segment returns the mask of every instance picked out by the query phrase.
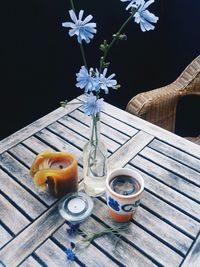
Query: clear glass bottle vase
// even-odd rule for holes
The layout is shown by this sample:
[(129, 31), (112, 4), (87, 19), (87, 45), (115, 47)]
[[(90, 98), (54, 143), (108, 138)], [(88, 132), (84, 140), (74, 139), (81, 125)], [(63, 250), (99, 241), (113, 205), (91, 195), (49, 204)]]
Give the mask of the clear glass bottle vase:
[(98, 114), (91, 116), (92, 120), (90, 128), (90, 137), (89, 141), (85, 144), (83, 151), (83, 161), (84, 183), (84, 187), (85, 191), (89, 196), (93, 196), (94, 197), (102, 195), (105, 191), (107, 170), (107, 149), (100, 137), (100, 113), (96, 113)]

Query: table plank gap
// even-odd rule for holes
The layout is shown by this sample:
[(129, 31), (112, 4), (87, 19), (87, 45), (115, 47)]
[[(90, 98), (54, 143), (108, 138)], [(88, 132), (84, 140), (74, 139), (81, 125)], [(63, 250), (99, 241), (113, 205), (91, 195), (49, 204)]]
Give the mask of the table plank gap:
[(19, 265), (21, 267), (44, 267), (44, 263), (42, 261), (41, 265), (33, 256), (29, 256), (26, 260)]
[(33, 162), (36, 155), (30, 150), (20, 143), (9, 150), (7, 151), (10, 155), (21, 163), (27, 168), (30, 169), (31, 166)]
[[(110, 126), (118, 131), (123, 134), (125, 134), (130, 137), (136, 134), (138, 131), (137, 129), (126, 124), (119, 120), (119, 118), (114, 118), (109, 114), (104, 113), (106, 112), (102, 112), (101, 116), (101, 120), (105, 125)], [(86, 116), (85, 115), (82, 108), (78, 108), (80, 109), (74, 110), (71, 114), (70, 112), (70, 116), (72, 116), (87, 125), (90, 126), (90, 122), (91, 122), (90, 118)], [(123, 131), (121, 130), (124, 129)]]
[[(51, 267), (59, 266), (63, 266), (67, 265), (67, 258), (65, 252), (56, 245), (52, 240), (48, 239), (47, 239), (39, 248), (38, 247), (34, 253), (40, 261), (45, 263), (46, 266)], [(75, 262), (71, 262), (73, 263), (69, 266), (78, 266), (80, 265)]]
[[(0, 257), (2, 261), (6, 266), (9, 265), (14, 266), (19, 264), (29, 255), (41, 244), (60, 226), (63, 224), (64, 220), (58, 213), (58, 204), (56, 203), (50, 208), (44, 214), (38, 218), (30, 225), (26, 229), (16, 236), (14, 240), (6, 245), (0, 252)], [(14, 248), (18, 248), (17, 250)]]
[(26, 190), (42, 203), (43, 205), (47, 206), (51, 205), (55, 202), (55, 198), (51, 196), (50, 196), (48, 192), (40, 192), (38, 187), (35, 184), (32, 178), (29, 173), (29, 170), (22, 165), (21, 163), (16, 160), (6, 152), (0, 155), (0, 164), (3, 171), (5, 172), (24, 188)]
[(70, 105), (67, 105), (66, 109), (61, 107), (55, 110), (41, 118), (35, 121), (34, 122), (18, 131), (2, 140), (0, 144), (0, 153), (2, 153), (18, 143), (21, 142), (30, 136), (42, 129), (56, 120), (71, 112), (75, 109), (81, 105), (79, 104), (71, 104), (77, 101), (75, 98), (74, 100), (70, 101)]
[(0, 241), (0, 249), (2, 249), (2, 247), (8, 243), (14, 236), (14, 235), (8, 228), (4, 228), (6, 227), (0, 224), (0, 238), (1, 236)]
[(128, 141), (112, 155), (110, 157), (108, 160), (108, 171), (109, 171), (115, 168), (124, 167), (129, 160), (130, 160), (150, 142), (154, 137), (144, 132), (139, 132)]
[(32, 136), (30, 137), (21, 143), (23, 145), (31, 151), (36, 154), (37, 154), (44, 151), (44, 150), (48, 150), (53, 151), (54, 149), (50, 146), (48, 145), (44, 142), (39, 139), (35, 136)]
[[(65, 116), (58, 121), (58, 122), (67, 127), (82, 135), (88, 139), (89, 135), (89, 130), (91, 122), (88, 121), (87, 124), (82, 123), (82, 120), (76, 120), (78, 119), (74, 116), (74, 117), (70, 115), (71, 116)], [(101, 133), (103, 137), (105, 135), (107, 138), (112, 139), (114, 138), (115, 142), (122, 144), (128, 140), (130, 136), (126, 135), (127, 134), (122, 133), (116, 129), (111, 126), (113, 125), (108, 125), (103, 123), (105, 122), (101, 120)], [(73, 114), (75, 115), (77, 113)], [(81, 132), (80, 130), (81, 128)]]
[(73, 153), (77, 158), (78, 161), (81, 165), (82, 167), (82, 151), (76, 147), (75, 147), (61, 138), (52, 133), (46, 129), (45, 129), (40, 132), (39, 131), (36, 135), (40, 140), (44, 141), (48, 144), (52, 144), (51, 145), (54, 149), (58, 151), (69, 152)]
[[(169, 264), (168, 266), (179, 266), (180, 262), (182, 261), (182, 257), (179, 255), (173, 250), (145, 231), (136, 225), (132, 223), (127, 224), (129, 225), (125, 224), (127, 227), (127, 232), (123, 232), (122, 238), (125, 238), (126, 242), (130, 242), (130, 244), (136, 246), (147, 256), (162, 265), (165, 266)], [(111, 219), (106, 208), (104, 203), (98, 199), (94, 199), (95, 204), (95, 208), (93, 212), (94, 215), (100, 219), (102, 223), (104, 223), (108, 226), (117, 226), (118, 224)], [(169, 256), (171, 260), (170, 263), (168, 262)]]
[(2, 194), (0, 196), (1, 209), (0, 207), (0, 214), (1, 222), (9, 228), (11, 232), (12, 232), (16, 235), (29, 224), (30, 224), (30, 221), (22, 214), (5, 198), (4, 198)]
[[(187, 153), (200, 159), (200, 153), (199, 146), (168, 131), (144, 120), (114, 106), (110, 104), (105, 102), (105, 108), (104, 113), (105, 113), (114, 118), (117, 119), (123, 123), (148, 133), (169, 144), (183, 151), (187, 152)], [(84, 101), (85, 97), (86, 96), (82, 95), (78, 98), (83, 101)]]
[[(168, 191), (165, 195), (161, 196), (159, 193), (155, 192), (150, 189), (146, 188), (145, 190), (156, 197), (165, 202), (169, 205), (180, 211), (182, 213), (186, 215), (199, 223), (200, 221), (200, 219), (198, 215), (200, 206), (195, 202), (191, 200), (189, 204), (188, 201), (189, 202), (190, 199), (185, 200), (185, 203), (188, 203), (188, 204), (186, 208), (190, 210), (185, 211), (187, 210), (184, 209), (184, 203), (181, 202), (181, 197), (183, 201), (184, 200), (184, 196), (180, 194), (178, 199), (178, 191), (175, 199), (175, 194), (173, 199), (173, 195), (170, 195), (170, 190), (169, 190), (170, 188), (167, 189)], [(180, 203), (174, 204), (175, 200), (176, 201)], [(195, 213), (195, 208), (197, 208), (197, 213)], [(168, 199), (166, 198), (166, 194), (168, 198), (170, 196), (170, 198)], [(190, 207), (190, 204), (192, 204), (192, 207)], [(166, 191), (166, 187), (165, 189), (165, 190), (162, 191)], [(168, 192), (168, 196), (167, 194)]]
[(22, 187), (13, 179), (7, 174), (0, 169), (0, 175), (1, 177), (0, 182), (0, 186), (2, 193), (4, 196), (6, 198), (11, 202), (13, 206), (14, 206), (21, 211), (20, 212), (30, 220), (32, 220), (36, 218), (40, 215), (45, 211), (47, 207), (42, 204), (38, 199), (34, 198), (32, 194), (31, 194), (26, 190)]
[(138, 154), (134, 159), (130, 161), (130, 165), (134, 166), (143, 172), (151, 177), (151, 178), (156, 180), (156, 184), (158, 182), (167, 186), (188, 198), (198, 203), (200, 203), (200, 189), (196, 186), (187, 181), (181, 177), (160, 166), (146, 158)]
[[(118, 260), (127, 266), (156, 266), (160, 265), (155, 261), (154, 260), (147, 257), (140, 251), (135, 247), (126, 242), (126, 240), (120, 239), (120, 242), (118, 239), (117, 235), (111, 234), (113, 235), (107, 235), (101, 238), (95, 240), (94, 242), (100, 246), (101, 246), (104, 250), (106, 246), (106, 249), (110, 255), (117, 256)], [(100, 231), (102, 231), (105, 227), (109, 227), (108, 225), (104, 224), (104, 223), (101, 218), (98, 217), (92, 214), (92, 218), (86, 222), (85, 223), (82, 228), (83, 230), (87, 231), (87, 229), (93, 230), (93, 232)], [(118, 240), (119, 242), (115, 248), (115, 244)]]
[(185, 152), (179, 150), (173, 146), (166, 143), (155, 138), (148, 146), (153, 149), (165, 155), (166, 155), (172, 159), (174, 159), (179, 162), (199, 172), (200, 172), (200, 160), (197, 158), (192, 156)]
[[(117, 240), (116, 236), (110, 235), (106, 235), (94, 240), (92, 246), (94, 245), (103, 251), (103, 253), (107, 252), (107, 255), (112, 258), (117, 258), (118, 262), (119, 263), (123, 263), (123, 265), (127, 266), (145, 266), (141, 264), (148, 263), (149, 265), (147, 266), (154, 266), (154, 264), (148, 259), (143, 255), (133, 248), (130, 245), (123, 241), (119, 242), (122, 244), (117, 247), (117, 251), (114, 251), (114, 244)], [(56, 231), (53, 237), (55, 239), (59, 242), (65, 247), (69, 247), (71, 242), (77, 243), (82, 237), (76, 235), (69, 238), (66, 234), (66, 228), (69, 226), (63, 225), (61, 228)], [(97, 221), (91, 217), (88, 220), (81, 224), (80, 229), (83, 233), (89, 229), (92, 232), (102, 231), (105, 227)], [(133, 256), (137, 257), (134, 261)], [(137, 263), (134, 265), (133, 262)], [(78, 256), (79, 255), (79, 251), (77, 255)], [(99, 265), (101, 262), (100, 260)]]
[[(79, 149), (83, 150), (84, 146), (88, 140), (89, 139), (87, 139), (83, 137), (79, 134), (56, 122), (48, 127), (48, 131), (49, 130), (71, 144)], [(120, 144), (116, 143), (114, 140), (107, 138), (106, 138), (101, 135), (102, 140), (105, 144), (110, 152), (114, 152), (116, 150), (120, 147)], [(89, 137), (89, 133), (88, 131), (88, 135)], [(78, 130), (81, 131), (81, 129)], [(70, 139), (69, 137), (70, 135)]]
[(200, 265), (200, 231), (196, 239), (191, 247), (191, 248), (186, 258), (184, 259), (182, 264), (181, 267), (199, 267)]
[[(162, 167), (180, 176), (184, 179), (195, 185), (200, 187), (200, 174), (196, 171), (172, 159), (171, 159), (164, 155), (150, 148), (146, 147), (145, 148), (144, 150), (140, 152), (141, 153), (139, 154), (148, 159)], [(158, 160), (159, 158), (159, 162)]]
[[(84, 145), (89, 139), (90, 133), (90, 128), (88, 127), (83, 127), (85, 126), (81, 123), (78, 123), (77, 128), (78, 126), (77, 131), (75, 128), (75, 131), (68, 128), (67, 122), (70, 122), (68, 121), (72, 118), (68, 118), (68, 120), (64, 125), (62, 123), (62, 127), (60, 124), (60, 130), (64, 130), (59, 132), (63, 134), (61, 135), (65, 137), (68, 139), (67, 134), (67, 132), (71, 133), (72, 136), (77, 137), (78, 135), (78, 139), (82, 140), (84, 144), (81, 147), (83, 148)], [(115, 136), (113, 138), (109, 137), (113, 135), (113, 133), (111, 133), (109, 129), (107, 129), (104, 131), (103, 125), (101, 123), (101, 139), (105, 144), (110, 151), (113, 152), (120, 147), (121, 143), (122, 142), (118, 142), (117, 138), (114, 138)], [(106, 136), (104, 133), (105, 132), (108, 134)], [(58, 124), (57, 126), (59, 126)]]
[[(182, 256), (184, 256), (187, 252), (193, 241), (193, 239), (186, 236), (170, 225), (147, 210), (142, 207), (140, 207), (134, 215), (133, 218), (133, 222), (153, 236), (166, 245)], [(101, 200), (105, 203), (106, 203), (106, 198), (101, 196)]]
[[(195, 221), (189, 217), (173, 207), (170, 206), (165, 202), (158, 199), (153, 195), (147, 191), (146, 191), (144, 195), (144, 198), (141, 204), (144, 208), (161, 219), (175, 228), (182, 233), (189, 237), (194, 239), (199, 229), (199, 223)], [(165, 212), (164, 208), (168, 209), (168, 212)], [(177, 217), (174, 218), (173, 216), (179, 216), (177, 220)], [(157, 206), (155, 205), (156, 203), (154, 202), (158, 202)], [(153, 203), (149, 203), (150, 200)], [(159, 213), (162, 212), (161, 214)]]

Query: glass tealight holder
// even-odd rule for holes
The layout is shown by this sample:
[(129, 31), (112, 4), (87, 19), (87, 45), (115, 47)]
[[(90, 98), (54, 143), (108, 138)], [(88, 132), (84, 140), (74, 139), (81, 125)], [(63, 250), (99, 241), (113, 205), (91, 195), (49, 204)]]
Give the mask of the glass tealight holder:
[(63, 197), (59, 202), (58, 209), (60, 214), (64, 219), (73, 224), (77, 224), (81, 223), (87, 219), (91, 214), (94, 206), (92, 199), (86, 194), (82, 192), (73, 192), (75, 193), (70, 193)]

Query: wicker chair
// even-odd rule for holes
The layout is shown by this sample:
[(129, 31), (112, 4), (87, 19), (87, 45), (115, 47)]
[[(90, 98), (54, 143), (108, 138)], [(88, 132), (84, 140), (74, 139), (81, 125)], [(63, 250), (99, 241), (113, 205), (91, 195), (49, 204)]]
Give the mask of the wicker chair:
[[(128, 103), (126, 109), (129, 112), (150, 122), (168, 130), (174, 133), (175, 129), (176, 115), (177, 105), (180, 98), (184, 96), (191, 95), (196, 95), (200, 96), (200, 55), (190, 63), (190, 64), (174, 82), (166, 86), (146, 92), (141, 93), (132, 98)], [(189, 140), (194, 142), (200, 145), (200, 135), (197, 137), (184, 137)]]

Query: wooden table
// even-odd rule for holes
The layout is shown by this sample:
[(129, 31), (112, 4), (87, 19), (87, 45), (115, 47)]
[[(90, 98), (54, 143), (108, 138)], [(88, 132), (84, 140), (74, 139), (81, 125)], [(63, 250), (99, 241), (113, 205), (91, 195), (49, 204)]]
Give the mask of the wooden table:
[[(110, 155), (108, 161), (109, 169), (124, 166), (135, 169), (143, 175), (145, 182), (145, 190), (141, 204), (132, 221), (127, 227), (127, 231), (123, 233), (120, 241), (114, 251), (114, 244), (117, 239), (115, 235), (107, 235), (96, 240), (85, 250), (77, 254), (76, 260), (70, 266), (131, 266), (170, 266), (199, 267), (200, 265), (200, 147), (188, 141), (129, 114), (107, 103), (102, 114), (102, 138), (108, 147)], [(89, 134), (89, 118), (83, 113), (79, 103), (58, 109), (1, 141), (0, 146), (0, 245), (0, 261), (3, 266), (69, 266), (69, 264), (66, 260), (65, 249), (70, 246), (70, 240), (66, 233), (67, 224), (58, 212), (58, 200), (50, 196), (48, 192), (40, 194), (29, 174), (29, 169), (34, 158), (39, 152), (50, 149), (61, 151), (70, 151), (78, 157), (80, 184), (82, 179), (82, 150)], [(92, 216), (80, 226), (82, 231), (99, 231), (102, 227), (117, 225), (108, 216), (104, 197), (94, 200), (95, 206)], [(75, 236), (76, 241), (80, 240), (81, 236)], [(73, 99), (72, 104), (78, 101)]]

